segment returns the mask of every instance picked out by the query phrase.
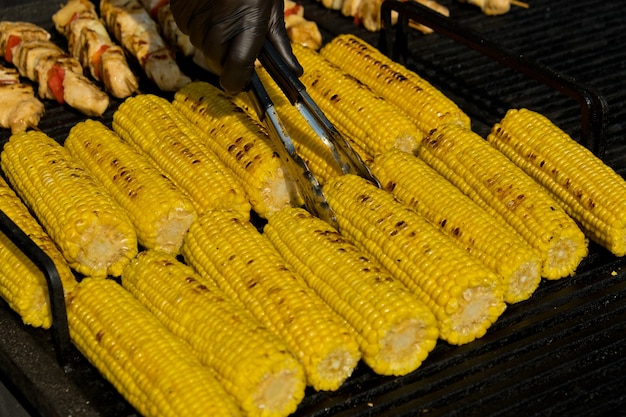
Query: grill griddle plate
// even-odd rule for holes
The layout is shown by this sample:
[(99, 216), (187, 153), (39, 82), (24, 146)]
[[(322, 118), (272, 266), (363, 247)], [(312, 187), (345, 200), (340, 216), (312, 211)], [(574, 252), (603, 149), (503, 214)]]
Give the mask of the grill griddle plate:
[[(376, 376), (363, 364), (337, 392), (308, 392), (295, 417), (333, 416), (626, 416), (626, 259), (618, 259), (593, 244), (590, 252), (575, 276), (552, 282), (544, 281), (530, 300), (510, 306), (483, 338), (459, 347), (440, 343), (420, 368), (408, 376), (395, 378)], [(529, 9), (514, 7), (505, 16), (485, 17), (477, 7), (451, 0), (440, 2), (450, 8), (452, 18), (501, 45), (597, 89), (608, 102), (605, 161), (624, 176), (626, 172), (626, 47), (626, 33), (622, 28), (626, 13), (620, 2), (555, 0), (529, 1)], [(472, 118), (474, 130), (483, 135), (511, 107), (527, 107), (543, 114), (575, 138), (580, 134), (580, 111), (578, 105), (569, 98), (437, 33), (425, 36), (416, 33), (407, 38), (409, 53), (403, 57), (405, 63), (457, 102)], [(0, 301), (0, 373), (3, 381), (11, 385), (34, 416), (135, 417), (137, 413), (73, 347), (65, 370), (58, 365), (49, 331), (25, 327), (4, 301)], [(60, 45), (65, 43), (54, 31), (51, 20), (59, 2), (44, 0), (4, 0), (0, 9), (0, 20), (27, 20), (47, 27)], [(338, 13), (327, 10), (314, 0), (304, 0), (306, 17), (317, 22), (326, 41), (345, 31), (354, 33), (377, 46), (380, 34), (369, 33)], [(85, 118), (71, 109), (46, 102), (47, 111), (39, 126), (44, 132), (61, 141), (73, 125)], [(113, 101), (113, 106), (103, 117), (108, 124), (117, 103)], [(8, 131), (1, 131), (0, 140), (8, 140)]]

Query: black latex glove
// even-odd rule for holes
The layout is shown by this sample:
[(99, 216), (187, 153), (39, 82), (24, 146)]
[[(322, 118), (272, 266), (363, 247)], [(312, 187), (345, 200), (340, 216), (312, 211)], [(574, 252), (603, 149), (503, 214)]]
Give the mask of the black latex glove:
[(302, 74), (302, 68), (293, 54), (284, 22), (284, 0), (170, 0), (170, 6), (175, 20), (181, 31), (189, 36), (193, 45), (205, 54), (209, 69), (220, 77), (220, 84), (227, 92), (236, 93), (245, 89), (251, 77), (255, 60), (266, 38), (270, 41), (287, 64), (298, 77)]

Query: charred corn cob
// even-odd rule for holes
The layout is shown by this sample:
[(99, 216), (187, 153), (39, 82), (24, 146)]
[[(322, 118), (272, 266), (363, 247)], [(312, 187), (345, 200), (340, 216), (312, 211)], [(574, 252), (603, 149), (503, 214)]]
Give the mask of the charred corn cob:
[[(47, 282), (43, 274), (8, 237), (0, 232), (0, 296), (5, 299), (11, 308), (19, 314), (24, 323), (36, 327), (49, 328), (52, 324)], [(0, 210), (8, 217), (36, 244), (48, 255), (55, 265), (58, 274), (65, 294), (70, 294), (77, 282), (70, 268), (50, 237), (45, 232), (23, 203), (2, 177), (0, 177)]]
[(450, 237), (500, 275), (503, 282), (504, 300), (509, 303), (515, 303), (529, 298), (539, 285), (541, 278), (541, 258), (538, 252), (504, 221), (489, 214), (419, 158), (413, 155), (395, 150), (392, 150), (376, 158), (371, 170), (384, 187), (401, 201), (411, 207)]
[(391, 375), (404, 375), (418, 368), (435, 345), (438, 337), (437, 322), (429, 307), (422, 302), (405, 286), (327, 223), (313, 216), (302, 208), (289, 208), (273, 214), (264, 228), (264, 232), (290, 266), (303, 277), (311, 288), (355, 329), (364, 361), (378, 374)]
[(370, 155), (360, 155), (365, 160), (394, 147), (409, 152), (417, 148), (423, 135), (413, 120), (399, 109), (385, 100), (353, 77), (332, 64), (317, 52), (303, 46), (294, 44), (293, 49), (304, 70), (304, 74), (301, 79), (311, 97), (325, 113), (329, 119), (345, 137), (355, 142), (360, 150), (366, 151)]
[(325, 188), (327, 198), (336, 215), (340, 231), (361, 249), (377, 260), (391, 273), (408, 287), (425, 303), (430, 307), (437, 319), (441, 338), (451, 344), (465, 344), (483, 336), (505, 309), (501, 281), (497, 274), (469, 254), (413, 210), (395, 199), (391, 194), (352, 174), (332, 179)]
[(232, 209), (249, 218), (251, 207), (243, 187), (230, 169), (223, 164), (213, 152), (201, 144), (201, 140), (192, 124), (166, 99), (150, 94), (143, 94), (126, 99), (113, 115), (113, 128), (125, 141), (129, 143), (142, 154), (150, 158), (163, 174), (190, 197), (196, 206), (198, 214), (217, 208)]
[(433, 131), (424, 140), (418, 155), (427, 163), (456, 186), (490, 214), (501, 217), (539, 251), (542, 259), (542, 276), (548, 279), (557, 279), (573, 274), (581, 260), (587, 255), (588, 247), (584, 234), (576, 224), (541, 187), (479, 135), (467, 129), (453, 125), (447, 125)]
[(626, 183), (621, 176), (541, 114), (525, 109), (508, 111), (500, 123), (496, 124), (487, 138), (490, 143), (506, 155), (517, 165), (549, 191), (571, 217), (579, 223), (586, 235), (618, 256), (626, 256)]
[(355, 35), (349, 34), (343, 34), (334, 38), (319, 51), (322, 56), (356, 78), (386, 100), (396, 105), (414, 119), (417, 125), (424, 134), (443, 124), (453, 123), (470, 128), (470, 118), (451, 100), (431, 84), (414, 72), (389, 58), (377, 49)]
[(175, 95), (173, 105), (203, 132), (204, 142), (238, 177), (245, 189), (253, 209), (262, 217), (272, 212), (288, 206), (300, 204), (295, 184), (290, 178), (278, 154), (271, 146), (265, 130), (251, 119), (248, 115), (233, 103), (222, 91), (206, 82), (194, 82), (180, 89)]
[(182, 252), (185, 260), (205, 278), (214, 280), (227, 295), (251, 312), (264, 325), (281, 338), (303, 365), (307, 376), (307, 384), (318, 390), (335, 390), (350, 376), (361, 356), (353, 329), (310, 289), (300, 276), (291, 271), (267, 238), (260, 233), (251, 223), (231, 212), (220, 210), (205, 214), (192, 225), (184, 241)]
[(128, 292), (113, 280), (84, 278), (68, 300), (67, 307), (69, 329), (72, 341), (80, 351), (137, 411), (144, 417), (161, 416), (242, 416), (241, 412), (233, 400), (214, 377), (210, 368), (203, 366), (183, 341), (172, 334), (145, 308)]
[[(258, 68), (257, 73), (272, 101), (291, 139), (298, 154), (305, 162), (318, 181), (323, 185), (327, 178), (342, 174), (341, 169), (333, 159), (329, 149), (323, 143), (312, 128), (304, 119), (298, 110), (289, 101), (269, 74), (264, 68)], [(249, 99), (249, 95), (240, 94), (232, 99), (241, 103), (243, 108), (253, 112), (254, 107)]]
[(89, 119), (74, 126), (63, 144), (69, 151), (107, 190), (127, 213), (135, 227), (139, 242), (144, 248), (161, 250), (178, 254), (185, 233), (197, 216), (193, 203), (145, 157), (139, 153), (101, 122)]
[(280, 339), (264, 327), (245, 310), (236, 305), (213, 283), (198, 276), (192, 268), (179, 262), (172, 255), (152, 250), (141, 252), (125, 269), (122, 276), (122, 284), (156, 316), (168, 329), (188, 343), (202, 363), (212, 368), (219, 382), (236, 400), (247, 416), (286, 416), (294, 412), (304, 396), (306, 381), (303, 368)]
[(12, 186), (33, 212), (44, 228), (60, 249), (70, 266), (81, 274), (101, 277), (108, 275), (119, 276), (123, 268), (137, 252), (137, 237), (131, 221), (123, 210), (89, 172), (84, 169), (69, 153), (64, 147), (44, 133), (37, 131), (31, 131), (13, 135), (4, 147), (1, 158), (1, 166)]

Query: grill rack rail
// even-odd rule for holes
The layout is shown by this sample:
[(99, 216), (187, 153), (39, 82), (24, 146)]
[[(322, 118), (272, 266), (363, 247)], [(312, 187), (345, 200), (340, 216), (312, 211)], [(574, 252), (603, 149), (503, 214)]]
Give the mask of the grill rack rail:
[[(596, 156), (602, 158), (606, 150), (606, 127), (607, 101), (593, 88), (581, 83), (566, 75), (527, 57), (509, 50), (472, 30), (415, 1), (384, 0), (381, 6), (381, 19), (382, 27), (379, 45), (381, 51), (396, 61), (405, 60), (408, 53), (408, 41), (409, 21), (413, 20), (430, 28), (437, 32), (481, 53), (560, 92), (576, 101), (581, 106), (581, 143), (591, 150)], [(392, 25), (392, 14), (395, 10), (398, 14), (397, 25)]]
[[(437, 31), (513, 68), (571, 97), (581, 105), (582, 125), (582, 143), (602, 159), (605, 148), (606, 101), (592, 88), (576, 82), (569, 77), (540, 64), (521, 55), (517, 55), (482, 37), (476, 33), (455, 23), (452, 19), (445, 18), (416, 3), (393, 0), (386, 0), (383, 4), (383, 18), (385, 23), (381, 32), (379, 48), (385, 52), (393, 50), (392, 57), (397, 60), (402, 60), (407, 52), (407, 33), (409, 20), (413, 20), (431, 27)], [(53, 325), (50, 329), (57, 362), (66, 370), (70, 369), (67, 365), (70, 361), (71, 342), (69, 336), (62, 285), (55, 267), (49, 257), (0, 210), (0, 231), (10, 238), (39, 269), (43, 272), (49, 287), (50, 300), (53, 317)], [(400, 15), (399, 24), (394, 26), (396, 33), (395, 43), (391, 43), (391, 11), (397, 11)], [(614, 266), (622, 266), (622, 262), (613, 260)], [(595, 258), (591, 263), (599, 261)]]

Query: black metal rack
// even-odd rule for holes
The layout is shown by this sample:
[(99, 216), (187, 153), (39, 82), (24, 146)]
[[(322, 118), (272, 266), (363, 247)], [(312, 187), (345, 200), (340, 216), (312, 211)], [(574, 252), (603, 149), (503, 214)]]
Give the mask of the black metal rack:
[[(362, 364), (337, 392), (308, 392), (295, 416), (453, 416), (566, 415), (577, 416), (626, 415), (626, 259), (617, 258), (592, 243), (590, 255), (582, 262), (575, 276), (557, 281), (543, 282), (531, 300), (511, 306), (484, 338), (460, 347), (439, 344), (421, 368), (406, 376), (395, 378), (376, 376)], [(556, 8), (594, 10), (586, 16), (590, 25), (608, 17), (611, 22), (626, 21), (626, 14), (618, 7), (595, 0), (549, 0), (546, 5), (531, 5), (532, 12), (516, 11), (499, 18), (484, 17), (476, 7), (445, 0), (455, 13), (451, 19), (442, 18), (416, 4), (386, 0), (383, 7), (385, 30), (378, 34), (368, 33), (337, 12), (327, 10), (314, 0), (303, 0), (307, 17), (317, 21), (326, 39), (343, 32), (353, 32), (386, 50), (454, 97), (474, 115), (478, 129), (488, 127), (497, 110), (516, 104), (534, 103), (528, 95), (538, 93), (542, 99), (538, 109), (575, 136), (623, 175), (626, 171), (626, 141), (624, 136), (626, 113), (626, 87), (615, 83), (617, 70), (626, 78), (626, 52), (612, 46), (606, 59), (600, 50), (594, 61), (611, 64), (601, 77), (569, 75), (579, 70), (577, 57), (563, 59), (563, 64), (550, 62), (553, 51), (548, 42), (534, 41), (538, 52), (523, 50), (514, 34), (527, 27), (531, 15), (542, 24)], [(0, 369), (33, 413), (42, 417), (69, 415), (105, 417), (138, 415), (69, 343), (62, 293), (53, 265), (0, 213), (0, 230), (12, 238), (42, 270), (50, 284), (55, 323), (50, 332), (27, 327), (0, 299)], [(42, 0), (28, 0), (23, 4), (0, 7), (0, 19), (19, 18), (50, 26), (49, 18), (58, 5)], [(54, 104), (47, 104), (47, 115), (39, 127), (61, 141), (69, 127), (84, 117)], [(436, 35), (419, 36), (407, 27), (410, 19), (434, 28)], [(538, 80), (555, 92), (577, 102), (578, 110), (533, 85)], [(558, 21), (566, 36), (589, 36), (583, 29), (577, 34), (562, 16)], [(474, 50), (514, 72), (493, 67), (465, 50)], [(626, 38), (619, 30), (609, 28), (606, 38), (618, 43)], [(399, 24), (392, 28), (389, 24), (391, 11), (400, 13)], [(602, 92), (577, 79), (597, 79)], [(518, 80), (514, 74), (520, 72), (531, 79)], [(494, 83), (489, 77), (500, 76), (504, 81)], [(489, 74), (479, 74), (482, 68), (488, 68)]]

